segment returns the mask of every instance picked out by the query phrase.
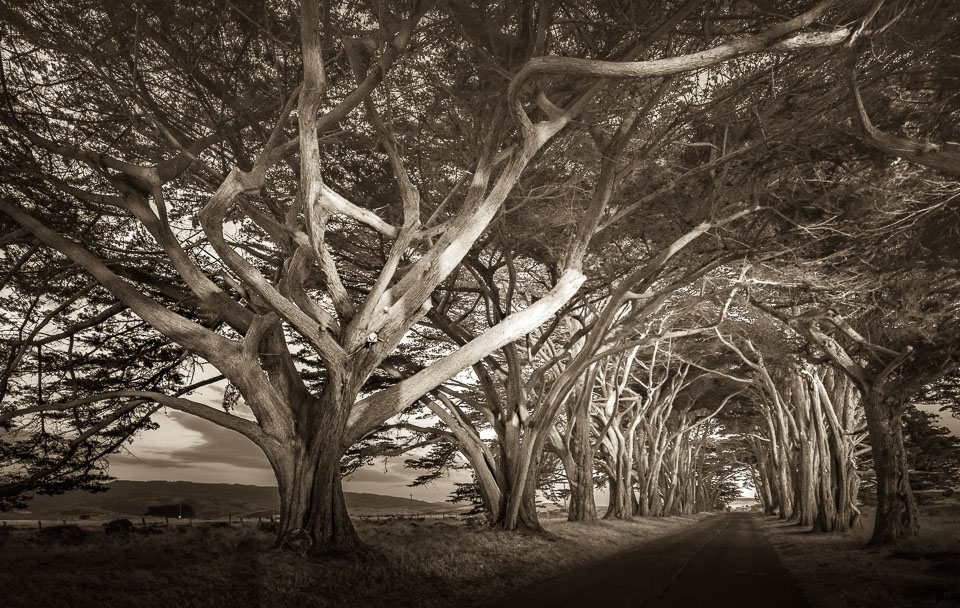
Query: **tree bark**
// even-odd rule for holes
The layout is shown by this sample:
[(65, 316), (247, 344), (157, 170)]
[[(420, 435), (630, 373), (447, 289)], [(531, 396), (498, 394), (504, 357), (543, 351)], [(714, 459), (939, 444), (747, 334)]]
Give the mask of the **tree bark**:
[[(848, 378), (831, 369), (827, 369), (822, 378), (814, 372), (810, 377), (816, 392), (812, 393), (813, 403), (826, 414), (823, 430), (828, 449), (822, 457), (830, 459), (831, 469), (829, 494), (825, 493), (821, 503), (829, 496), (833, 504), (825, 506), (824, 512), (818, 515), (814, 530), (826, 532), (841, 532), (856, 526), (859, 522), (859, 512), (856, 507), (860, 481), (854, 454), (856, 443), (853, 430), (858, 425), (859, 393)], [(824, 483), (828, 479), (825, 473), (821, 478)]]
[[(512, 486), (513, 491), (506, 495), (505, 507), (499, 520), (493, 521), (493, 526), (509, 531), (522, 530), (542, 532), (543, 528), (539, 521), (536, 506), (536, 479), (539, 467), (539, 457), (536, 457), (536, 462), (523, 481), (522, 486)], [(511, 481), (516, 484), (519, 480), (517, 474), (511, 474)]]
[(329, 441), (329, 437), (315, 437), (306, 441), (298, 441), (281, 455), (270, 458), (278, 481), (281, 503), (276, 545), (281, 548), (292, 550), (300, 554), (321, 555), (330, 553), (355, 551), (360, 545), (360, 540), (347, 512), (341, 485), (340, 459), (342, 455), (338, 441)]
[(543, 531), (539, 521), (536, 508), (536, 487), (543, 442), (538, 440), (537, 430), (526, 426), (521, 434), (521, 418), (515, 414), (505, 427), (505, 431), (501, 441), (501, 465), (504, 472), (506, 485), (502, 492), (504, 503), (499, 518), (493, 520), (491, 525), (507, 530), (518, 530)]
[(590, 437), (590, 393), (586, 391), (586, 402), (585, 407), (577, 407), (577, 414), (571, 436), (570, 449), (573, 462), (573, 471), (567, 471), (571, 493), (568, 514), (568, 521), (593, 524), (598, 522), (597, 510), (595, 501), (593, 473), (594, 469), (594, 449)]
[(594, 494), (593, 469), (594, 460), (593, 449), (589, 439), (589, 426), (577, 424), (578, 429), (583, 428), (587, 437), (581, 437), (585, 433), (575, 429), (571, 447), (576, 465), (573, 472), (569, 479), (571, 492), (568, 516), (568, 520), (583, 523), (597, 523), (598, 519)]
[(609, 450), (609, 505), (603, 519), (613, 519), (630, 520), (637, 512), (638, 507), (633, 488), (633, 444), (634, 438), (631, 430), (626, 438), (618, 427), (612, 426), (607, 433), (607, 441), (604, 446)]
[(901, 421), (902, 411), (901, 404), (873, 390), (863, 397), (876, 477), (878, 502), (874, 529), (869, 545), (894, 543), (915, 536), (919, 533), (919, 526), (917, 506), (909, 483), (908, 464), (903, 441)]

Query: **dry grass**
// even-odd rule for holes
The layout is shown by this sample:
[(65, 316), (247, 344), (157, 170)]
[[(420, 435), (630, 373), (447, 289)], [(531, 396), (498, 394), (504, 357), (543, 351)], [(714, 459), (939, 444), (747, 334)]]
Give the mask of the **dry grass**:
[(231, 608), (286, 606), (412, 607), (467, 606), (501, 596), (530, 583), (626, 549), (650, 539), (676, 532), (700, 519), (691, 517), (602, 523), (596, 527), (553, 520), (544, 522), (550, 537), (503, 532), (441, 520), (427, 521), (360, 522), (357, 526), (367, 548), (362, 556), (309, 562), (270, 549), (272, 537), (251, 527), (171, 529), (160, 535), (119, 538), (92, 530), (81, 544), (38, 543), (34, 532), (22, 530), (0, 537), (0, 605), (11, 607), (105, 606), (158, 607), (222, 606)]
[(960, 504), (952, 504), (921, 506), (921, 535), (917, 538), (894, 547), (873, 548), (866, 545), (873, 527), (873, 512), (865, 512), (863, 525), (858, 529), (840, 535), (812, 534), (805, 529), (767, 517), (762, 523), (786, 565), (795, 574), (815, 608), (943, 608), (960, 606)]

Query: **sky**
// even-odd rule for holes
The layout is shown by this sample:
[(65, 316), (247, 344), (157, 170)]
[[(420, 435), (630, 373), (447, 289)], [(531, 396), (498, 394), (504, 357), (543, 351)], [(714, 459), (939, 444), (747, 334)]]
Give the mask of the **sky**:
[[(153, 418), (159, 425), (158, 429), (143, 434), (119, 453), (109, 457), (111, 475), (119, 479), (144, 481), (161, 480), (276, 486), (276, 482), (269, 465), (259, 448), (242, 435), (191, 415), (172, 410), (160, 410)], [(407, 486), (419, 473), (403, 467), (403, 456), (360, 469), (344, 482), (344, 491), (408, 497), (429, 502), (444, 502), (453, 490), (455, 482), (469, 482), (470, 474), (465, 471), (455, 471), (448, 477), (426, 486), (412, 488)], [(211, 385), (191, 397), (218, 408), (223, 388)], [(942, 422), (960, 436), (960, 420), (942, 415)], [(598, 492), (597, 503), (606, 503), (605, 493)]]
[[(118, 479), (143, 481), (162, 480), (276, 486), (276, 480), (265, 457), (258, 447), (242, 435), (191, 415), (172, 410), (160, 410), (152, 419), (160, 425), (157, 430), (144, 433), (120, 452), (109, 457), (110, 474)], [(470, 481), (469, 472), (455, 471), (447, 478), (426, 486), (412, 488), (407, 485), (420, 473), (403, 467), (404, 456), (359, 469), (344, 482), (344, 491), (359, 492), (408, 497), (429, 502), (445, 501), (454, 488), (453, 483)], [(206, 387), (202, 393), (192, 395), (193, 399), (218, 407), (222, 388)]]

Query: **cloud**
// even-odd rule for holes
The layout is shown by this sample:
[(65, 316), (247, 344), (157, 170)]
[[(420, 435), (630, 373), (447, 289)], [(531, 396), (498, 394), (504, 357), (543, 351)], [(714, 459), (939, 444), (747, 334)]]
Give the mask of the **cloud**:
[(109, 458), (112, 474), (123, 479), (162, 479), (213, 482), (275, 484), (269, 463), (258, 447), (242, 435), (191, 415), (169, 410), (166, 414), (154, 417), (160, 426), (157, 430), (145, 433), (124, 451)]
[(168, 454), (170, 460), (187, 464), (210, 463), (222, 463), (244, 468), (270, 469), (270, 465), (261, 450), (247, 438), (234, 431), (224, 428), (205, 420), (186, 414), (177, 412), (170, 415), (177, 424), (190, 431), (200, 434), (203, 439), (201, 444), (173, 451)]
[[(179, 480), (210, 483), (242, 483), (258, 485), (275, 485), (276, 481), (268, 462), (258, 447), (244, 436), (197, 417), (176, 411), (169, 411), (153, 418), (161, 426), (156, 430), (145, 433), (123, 452), (110, 456), (110, 471), (116, 478), (134, 480)], [(410, 493), (418, 500), (443, 501), (453, 489), (453, 481), (468, 482), (471, 476), (465, 471), (454, 471), (451, 475), (425, 487), (411, 488), (407, 486), (420, 472), (403, 467), (404, 457), (388, 459), (385, 471), (383, 460), (354, 472), (344, 483), (344, 490), (351, 492), (364, 492), (407, 497)]]

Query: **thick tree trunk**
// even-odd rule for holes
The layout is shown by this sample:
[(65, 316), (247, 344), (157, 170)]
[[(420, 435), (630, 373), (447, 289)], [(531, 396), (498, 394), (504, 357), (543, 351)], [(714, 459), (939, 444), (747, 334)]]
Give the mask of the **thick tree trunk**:
[(843, 531), (860, 526), (860, 510), (856, 507), (857, 503), (860, 485), (860, 479), (854, 455), (855, 445), (841, 437), (839, 446), (835, 441), (830, 448), (835, 452), (835, 488), (837, 525), (834, 531)]
[[(664, 455), (662, 451), (657, 451), (653, 456), (653, 463), (647, 474), (647, 482), (644, 488), (641, 497), (641, 501), (647, 504), (644, 515), (659, 517), (663, 515), (663, 497), (660, 492), (660, 482), (662, 467), (662, 463)], [(662, 448), (658, 446), (658, 450), (662, 450)]]
[(271, 459), (277, 476), (281, 502), (277, 546), (303, 554), (320, 555), (335, 552), (354, 551), (360, 547), (360, 540), (352, 524), (345, 505), (341, 483), (339, 442), (315, 438), (311, 441), (297, 442), (283, 453)]
[(461, 452), (467, 459), (473, 467), (474, 477), (478, 487), (483, 507), (486, 511), (489, 521), (496, 521), (501, 517), (504, 507), (503, 495), (501, 486), (505, 484), (502, 469), (498, 467), (496, 462), (487, 461), (482, 450), (478, 446), (467, 443), (460, 443)]
[(678, 503), (679, 494), (682, 489), (679, 479), (680, 469), (680, 457), (683, 449), (682, 442), (682, 438), (678, 437), (673, 445), (669, 462), (670, 470), (665, 482), (663, 516), (672, 516), (680, 514)]
[(769, 446), (769, 466), (773, 483), (772, 490), (775, 495), (777, 508), (780, 519), (787, 520), (793, 516), (794, 491), (791, 476), (787, 444), (781, 440), (781, 435), (775, 423), (771, 408), (764, 408), (763, 412), (767, 423)]
[(611, 466), (616, 472), (615, 477), (611, 477), (609, 483), (609, 505), (604, 519), (614, 518), (624, 520), (630, 520), (637, 512), (637, 504), (633, 490), (633, 462), (632, 453), (621, 445)]
[(775, 463), (777, 470), (777, 484), (779, 515), (780, 519), (789, 520), (794, 514), (794, 510), (793, 506), (795, 497), (789, 468), (789, 464), (785, 456), (784, 456)]
[(817, 448), (814, 437), (807, 436), (801, 438), (801, 444), (799, 462), (800, 466), (799, 475), (800, 480), (799, 491), (799, 499), (796, 503), (796, 510), (795, 515), (800, 525), (805, 526), (813, 525), (817, 511), (817, 487), (819, 483), (818, 465), (822, 464), (818, 457)]
[(834, 370), (828, 368), (821, 377), (815, 370), (810, 376), (814, 389), (810, 396), (818, 417), (824, 424), (818, 428), (821, 458), (830, 463), (820, 474), (821, 492), (819, 501), (821, 507), (813, 530), (823, 532), (843, 532), (859, 524), (859, 512), (856, 505), (860, 482), (854, 454), (856, 443), (852, 429), (858, 426), (858, 417), (860, 393), (849, 378)]
[(893, 543), (917, 535), (919, 531), (918, 511), (909, 481), (908, 464), (903, 441), (901, 421), (902, 411), (900, 404), (876, 393), (872, 392), (864, 397), (864, 404), (876, 474), (878, 503), (873, 534), (869, 542), (870, 545)]
[(604, 520), (616, 518), (617, 516), (617, 506), (615, 500), (615, 498), (619, 492), (619, 481), (613, 477), (609, 477), (607, 483), (609, 499), (607, 508), (603, 516)]
[(817, 457), (817, 511), (812, 531), (827, 532), (846, 530), (846, 522), (842, 521), (838, 507), (838, 499), (841, 506), (845, 498), (845, 483), (842, 457), (838, 452), (843, 446), (838, 446), (835, 437), (828, 435), (829, 421), (825, 419), (824, 409), (832, 406), (828, 403), (823, 404), (816, 384), (811, 375), (810, 401), (812, 405), (811, 427), (816, 441)]
[(622, 448), (619, 458), (619, 481), (617, 502), (618, 508), (617, 518), (624, 520), (632, 519), (640, 511), (640, 505), (634, 490), (635, 464), (639, 464), (639, 460), (635, 458), (637, 421), (634, 421), (628, 429), (626, 435), (618, 432), (622, 442)]
[[(571, 413), (567, 423), (573, 426), (567, 430), (570, 434), (566, 458), (561, 457), (570, 488), (570, 495), (567, 521), (593, 524), (598, 522), (594, 492), (594, 473), (595, 447), (591, 439), (591, 389), (594, 383), (585, 381), (577, 397), (576, 406)], [(597, 438), (599, 443), (603, 438)]]
[(594, 451), (590, 439), (590, 429), (589, 422), (583, 423), (578, 420), (572, 434), (571, 441), (571, 450), (573, 461), (573, 471), (567, 471), (571, 493), (568, 514), (568, 521), (586, 523), (597, 523), (598, 519), (594, 493), (593, 471), (594, 467)]
[(757, 463), (755, 470), (755, 479), (764, 514), (771, 515), (775, 513), (777, 506), (774, 491), (773, 483), (768, 472), (767, 459), (767, 453), (758, 440), (753, 440), (754, 453)]
[(541, 452), (543, 447), (532, 430), (528, 429), (521, 442), (518, 434), (512, 442), (509, 426), (503, 453), (503, 469), (506, 475), (507, 488), (503, 490), (504, 504), (500, 517), (492, 522), (493, 526), (509, 530), (520, 530), (543, 531), (539, 521), (536, 508), (536, 492)]
[(817, 490), (820, 480), (819, 473), (823, 464), (819, 456), (819, 448), (816, 427), (817, 422), (810, 407), (809, 396), (805, 389), (805, 383), (797, 379), (797, 392), (794, 396), (794, 407), (797, 408), (796, 421), (799, 431), (798, 452), (798, 499), (795, 503), (795, 515), (799, 524), (803, 526), (813, 526), (818, 511), (817, 502)]
[(506, 505), (501, 518), (493, 522), (494, 527), (498, 527), (507, 530), (524, 530), (541, 532), (543, 528), (539, 521), (536, 506), (536, 488), (535, 475), (528, 475), (528, 479), (521, 488), (507, 497)]

